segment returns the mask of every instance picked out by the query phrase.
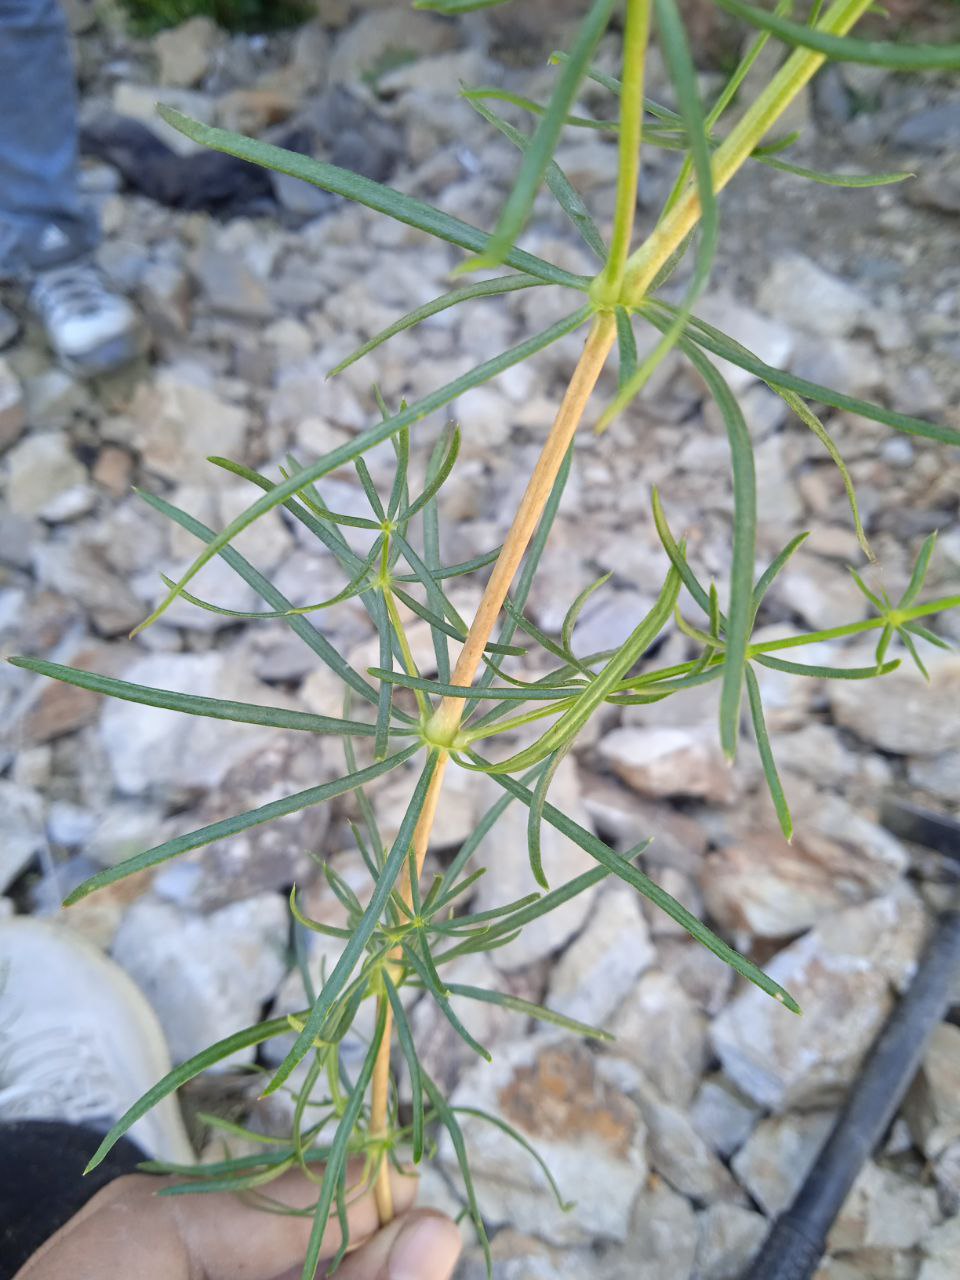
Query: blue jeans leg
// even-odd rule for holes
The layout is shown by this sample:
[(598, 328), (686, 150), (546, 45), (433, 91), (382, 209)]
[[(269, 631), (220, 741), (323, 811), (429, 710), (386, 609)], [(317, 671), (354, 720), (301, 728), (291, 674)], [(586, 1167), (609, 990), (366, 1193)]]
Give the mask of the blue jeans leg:
[(97, 245), (97, 226), (80, 201), (77, 180), (77, 117), (75, 81), (65, 14), (57, 0), (0, 0), (0, 278), (19, 276), (75, 259)]

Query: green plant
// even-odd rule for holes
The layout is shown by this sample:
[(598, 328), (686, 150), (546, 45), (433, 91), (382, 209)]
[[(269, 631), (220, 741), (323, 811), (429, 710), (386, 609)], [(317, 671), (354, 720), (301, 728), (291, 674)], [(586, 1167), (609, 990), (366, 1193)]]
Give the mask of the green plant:
[(306, 21), (315, 9), (311, 0), (214, 0), (121, 0), (136, 31), (147, 34), (177, 25), (193, 17), (202, 16), (211, 18), (226, 30), (259, 32), (297, 24)]
[[(433, 1125), (446, 1128), (460, 1161), (471, 1217), (485, 1240), (457, 1115), (420, 1063), (399, 992), (408, 985), (428, 993), (475, 1052), (488, 1056), (457, 1017), (456, 1000), (487, 1000), (597, 1039), (606, 1033), (496, 991), (443, 982), (444, 967), (455, 957), (504, 945), (526, 924), (610, 875), (627, 882), (788, 1011), (799, 1012), (793, 998), (647, 877), (635, 863), (641, 848), (623, 856), (549, 802), (549, 788), (558, 766), (598, 707), (658, 701), (712, 681), (721, 685), (719, 737), (731, 761), (737, 749), (745, 700), (775, 812), (788, 839), (793, 825), (764, 721), (756, 666), (806, 678), (880, 678), (899, 665), (890, 648), (897, 639), (922, 669), (916, 641), (944, 644), (923, 619), (960, 604), (960, 596), (918, 603), (935, 542), (932, 536), (921, 546), (912, 580), (897, 605), (860, 585), (877, 616), (839, 627), (758, 643), (752, 632), (764, 595), (807, 535), (796, 536), (755, 578), (756, 481), (750, 437), (742, 414), (711, 354), (748, 370), (781, 396), (840, 467), (858, 536), (869, 554), (849, 474), (810, 402), (841, 408), (905, 433), (957, 445), (960, 433), (829, 389), (769, 366), (692, 311), (709, 275), (718, 235), (717, 195), (743, 165), (754, 161), (817, 181), (851, 186), (900, 180), (903, 173), (850, 178), (801, 168), (781, 158), (791, 141), (765, 146), (764, 135), (829, 56), (912, 70), (960, 65), (960, 49), (856, 41), (846, 35), (870, 0), (816, 4), (807, 23), (790, 20), (786, 1), (773, 14), (730, 0), (716, 2), (760, 31), (711, 109), (704, 111), (676, 0), (627, 0), (622, 81), (592, 69), (591, 55), (618, 8), (615, 0), (592, 0), (569, 53), (556, 55), (557, 84), (548, 104), (519, 99), (537, 123), (527, 136), (500, 118), (489, 104), (504, 94), (483, 88), (465, 91), (467, 100), (523, 153), (515, 185), (492, 234), (356, 174), (160, 110), (167, 121), (200, 143), (314, 183), (470, 252), (457, 274), (506, 266), (508, 273), (465, 284), (404, 316), (353, 353), (334, 373), (443, 308), (520, 289), (560, 288), (571, 295), (568, 316), (413, 404), (382, 410), (383, 420), (306, 468), (292, 458), (277, 480), (220, 457), (210, 460), (263, 492), (219, 534), (155, 494), (143, 499), (204, 544), (194, 562), (142, 627), (158, 619), (176, 598), (226, 613), (188, 590), (203, 566), (219, 555), (263, 598), (267, 610), (247, 617), (281, 618), (345, 684), (342, 719), (156, 690), (34, 659), (14, 658), (17, 665), (105, 694), (182, 712), (342, 737), (345, 776), (165, 842), (92, 877), (67, 901), (268, 820), (353, 792), (362, 820), (353, 833), (372, 880), (366, 904), (327, 867), (330, 886), (345, 907), (349, 927), (335, 928), (306, 918), (293, 892), (290, 909), (303, 926), (340, 939), (342, 954), (305, 1010), (240, 1031), (178, 1067), (120, 1119), (92, 1159), (92, 1167), (153, 1103), (233, 1052), (294, 1030), (296, 1042), (263, 1091), (293, 1090), (298, 1099), (293, 1135), (253, 1156), (188, 1171), (182, 1190), (263, 1189), (286, 1168), (324, 1162), (304, 1276), (313, 1276), (323, 1227), (348, 1196), (346, 1156), (363, 1155), (363, 1181), (375, 1183), (382, 1219), (392, 1216), (387, 1165), (408, 1149), (421, 1160)], [(523, 612), (573, 460), (572, 442), (597, 379), (616, 347), (620, 389), (599, 419), (601, 429), (641, 391), (664, 356), (675, 347), (698, 373), (722, 415), (730, 446), (735, 511), (727, 599), (698, 576), (654, 491), (653, 516), (664, 553), (663, 588), (648, 615), (616, 651), (578, 655), (573, 648), (574, 624), (595, 584), (572, 601), (558, 636), (545, 634)], [(418, 490), (410, 473), (412, 431), (427, 415), (575, 330), (585, 332), (584, 348), (503, 547), (468, 563), (447, 565), (442, 560), (437, 495), (456, 464), (461, 435), (454, 427), (433, 452)], [(231, 544), (255, 520), (281, 506), (320, 540), (342, 567), (346, 586), (333, 598), (295, 609)], [(514, 800), (528, 809), (528, 858), (542, 893), (477, 914), (459, 907), (480, 871), (471, 866), (478, 844)], [(612, 233), (607, 243), (552, 154), (567, 127), (604, 128), (619, 134), (619, 185)], [(488, 774), (504, 792), (441, 876), (420, 884), (428, 840), (450, 765)], [(599, 261), (595, 278), (579, 277), (516, 246), (543, 182)], [(309, 621), (308, 614), (353, 598), (366, 608), (380, 638), (379, 664), (356, 672)], [(641, 144), (683, 152), (679, 177), (651, 234), (632, 247)], [(423, 764), (396, 839), (386, 847), (364, 787), (416, 756)], [(722, 141), (713, 132), (771, 34), (794, 47), (785, 63)], [(878, 631), (875, 663), (863, 668), (835, 668), (794, 661), (785, 650)], [(544, 821), (592, 855), (596, 868), (565, 885), (549, 886), (539, 852)], [(362, 517), (330, 511), (318, 485), (345, 465), (354, 467), (371, 509)], [(357, 1078), (347, 1075), (338, 1048), (366, 999), (376, 1003), (375, 1030)], [(653, 21), (675, 93), (676, 110), (644, 95), (645, 57)], [(701, 646), (696, 659), (667, 667), (637, 664), (672, 624)], [(492, 567), (480, 605), (469, 626), (450, 601), (447, 583)], [(437, 678), (422, 677), (408, 643), (401, 607), (429, 623)], [(586, 75), (605, 85), (617, 110), (602, 122), (570, 114)], [(390, 439), (397, 468), (389, 495), (377, 493), (363, 459), (366, 451)], [(389, 1074), (393, 1031), (413, 1089), (410, 1117), (401, 1121)], [(532, 683), (509, 673), (504, 661), (524, 649), (539, 647), (550, 671)], [(487, 741), (542, 722), (531, 744), (492, 762)], [(688, 255), (693, 266), (681, 304), (668, 304), (657, 291)], [(651, 354), (639, 361), (633, 326), (639, 321), (661, 335)], [(483, 0), (433, 0), (420, 6), (451, 14), (482, 6)], [(349, 542), (352, 527), (373, 536), (372, 550), (361, 556)], [(448, 653), (451, 638), (463, 645), (455, 664)]]

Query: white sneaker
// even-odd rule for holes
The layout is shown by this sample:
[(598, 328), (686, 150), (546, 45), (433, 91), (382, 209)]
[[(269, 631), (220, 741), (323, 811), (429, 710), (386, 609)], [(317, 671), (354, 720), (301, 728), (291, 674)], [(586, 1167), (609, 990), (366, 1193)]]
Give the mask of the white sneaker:
[[(158, 1020), (140, 991), (123, 971), (91, 945), (62, 926), (25, 917), (0, 920), (0, 1120), (46, 1119), (111, 1126), (130, 1106), (172, 1068)], [(151, 1158), (192, 1165), (195, 1158), (174, 1096), (166, 1098), (131, 1127), (129, 1134)]]
[(45, 271), (39, 274), (30, 294), (30, 304), (45, 329), (48, 340), (61, 363), (70, 371), (80, 376), (93, 376), (113, 371), (139, 356), (145, 348), (145, 333), (137, 311), (127, 298), (109, 289), (94, 266), (84, 262)]

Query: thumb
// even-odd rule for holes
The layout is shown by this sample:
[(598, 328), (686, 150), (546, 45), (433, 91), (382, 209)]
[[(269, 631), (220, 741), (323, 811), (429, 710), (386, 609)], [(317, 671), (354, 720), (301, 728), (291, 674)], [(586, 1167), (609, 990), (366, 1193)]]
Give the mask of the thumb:
[(450, 1218), (429, 1210), (417, 1210), (408, 1213), (388, 1224), (355, 1252), (349, 1255), (337, 1272), (337, 1280), (450, 1280), (461, 1251), (462, 1243), (459, 1229)]

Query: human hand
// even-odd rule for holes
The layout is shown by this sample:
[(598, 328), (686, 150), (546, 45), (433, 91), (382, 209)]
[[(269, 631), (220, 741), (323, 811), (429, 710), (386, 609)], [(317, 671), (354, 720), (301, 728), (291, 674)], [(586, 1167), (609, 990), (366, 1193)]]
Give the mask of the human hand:
[[(232, 1280), (298, 1280), (311, 1228), (311, 1218), (274, 1214), (261, 1210), (232, 1194), (210, 1194), (161, 1197), (155, 1193), (172, 1179), (132, 1174), (115, 1180), (102, 1189), (29, 1259), (13, 1280)], [(336, 1272), (337, 1280), (450, 1280), (460, 1252), (460, 1231), (449, 1218), (428, 1210), (412, 1210), (418, 1179), (391, 1173), (397, 1219), (381, 1230), (372, 1192), (365, 1193), (349, 1205), (351, 1251)], [(315, 1201), (318, 1188), (297, 1171), (290, 1171), (270, 1185), (270, 1196), (293, 1208), (304, 1208)], [(333, 1216), (324, 1235), (320, 1258), (329, 1260), (339, 1248), (342, 1232)]]

